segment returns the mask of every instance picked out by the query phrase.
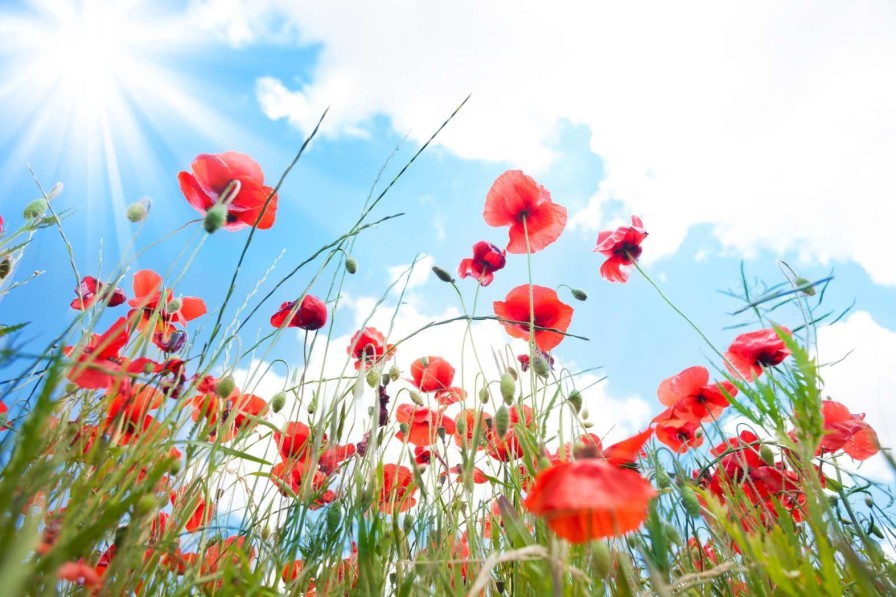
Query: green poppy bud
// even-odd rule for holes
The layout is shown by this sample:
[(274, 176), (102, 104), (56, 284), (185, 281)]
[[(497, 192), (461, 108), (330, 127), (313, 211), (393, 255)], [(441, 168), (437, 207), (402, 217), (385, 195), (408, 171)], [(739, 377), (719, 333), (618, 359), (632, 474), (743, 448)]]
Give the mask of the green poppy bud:
[(688, 515), (695, 518), (701, 516), (701, 508), (698, 497), (692, 488), (686, 484), (680, 487), (681, 498), (684, 508)]
[(656, 474), (655, 478), (657, 485), (660, 489), (665, 489), (671, 487), (671, 479), (664, 469), (656, 469)]
[(763, 461), (769, 466), (775, 466), (775, 458), (774, 453), (770, 447), (766, 444), (761, 444), (760, 449), (760, 456)]
[(145, 515), (155, 510), (158, 504), (158, 500), (155, 496), (146, 494), (140, 497), (135, 506), (135, 513), (140, 516)]
[(4, 279), (8, 276), (12, 269), (12, 262), (9, 256), (3, 256), (0, 260), (0, 280)]
[(279, 392), (273, 396), (270, 403), (272, 411), (275, 413), (279, 413), (283, 409), (285, 405), (286, 396), (284, 392)]
[(393, 382), (398, 380), (400, 376), (400, 371), (399, 367), (394, 363), (390, 368), (388, 373), (389, 377)]
[(350, 274), (355, 274), (358, 268), (358, 264), (356, 260), (352, 257), (347, 257), (344, 264), (346, 271)]
[(448, 271), (437, 265), (432, 266), (432, 270), (439, 279), (444, 282), (449, 283), (453, 283), (455, 280)]
[(226, 376), (218, 380), (215, 389), (217, 395), (222, 398), (226, 398), (230, 396), (236, 388), (235, 381), (232, 376)]
[(580, 289), (572, 288), (571, 293), (574, 298), (580, 301), (586, 301), (588, 297), (587, 293)]
[(32, 201), (27, 204), (23, 211), (23, 218), (30, 220), (35, 220), (43, 217), (49, 208), (48, 202), (45, 199), (41, 198)]
[(533, 369), (538, 376), (545, 379), (549, 378), (550, 372), (550, 366), (547, 360), (540, 354), (536, 354), (532, 360), (532, 365)]
[(334, 505), (331, 505), (328, 510), (326, 516), (326, 523), (327, 529), (331, 534), (337, 531), (342, 518), (340, 509)]
[(567, 400), (576, 413), (579, 413), (581, 410), (583, 402), (582, 396), (579, 391), (573, 390), (568, 397)]
[(604, 578), (608, 577), (612, 570), (612, 555), (609, 546), (603, 541), (594, 541), (591, 545), (592, 558), (595, 570), (600, 578)]
[(480, 390), (479, 395), (480, 401), (483, 403), (488, 403), (490, 397), (489, 392), (487, 387), (484, 387)]
[(409, 424), (405, 423), (401, 423), (399, 426), (399, 431), (400, 429), (401, 433), (406, 435), (409, 432), (410, 428)]
[(803, 277), (798, 277), (793, 281), (797, 287), (805, 287), (800, 291), (807, 296), (815, 296), (816, 292), (814, 285), (811, 285), (811, 281)]
[(206, 213), (204, 221), (204, 227), (207, 233), (213, 233), (225, 224), (227, 219), (228, 211), (226, 206), (220, 204), (216, 204), (210, 209)]
[(127, 219), (132, 223), (137, 223), (145, 220), (148, 215), (150, 204), (149, 198), (144, 198), (128, 206), (126, 214)]
[(500, 392), (505, 403), (509, 405), (513, 404), (516, 391), (514, 378), (510, 374), (504, 373), (501, 378), (500, 383)]
[(371, 367), (367, 370), (366, 377), (366, 381), (369, 387), (374, 388), (378, 386), (381, 379), (381, 373), (379, 367)]
[(415, 390), (411, 390), (409, 394), (411, 401), (418, 406), (424, 406), (425, 404), (424, 400), (422, 396), (419, 392)]
[(494, 417), (495, 423), (495, 430), (499, 438), (504, 438), (509, 430), (510, 426), (510, 417), (509, 412), (506, 406), (502, 405), (496, 412)]

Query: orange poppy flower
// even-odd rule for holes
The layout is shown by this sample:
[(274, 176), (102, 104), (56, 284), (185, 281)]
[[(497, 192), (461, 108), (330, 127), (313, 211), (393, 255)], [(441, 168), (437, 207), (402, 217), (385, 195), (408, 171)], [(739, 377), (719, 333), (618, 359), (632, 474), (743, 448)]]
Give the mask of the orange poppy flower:
[(443, 358), (436, 356), (430, 356), (426, 357), (422, 357), (414, 361), (411, 366), (411, 375), (415, 386), (422, 392), (431, 392), (448, 389), (451, 385), (455, 372), (455, 368)]
[(598, 459), (588, 458), (571, 462), (562, 462), (540, 471), (524, 503), (528, 511), (542, 518), (555, 533), (573, 543), (581, 543), (600, 538), (619, 536), (637, 529), (647, 517), (649, 503), (657, 494), (653, 487), (635, 471), (619, 468)]
[(383, 486), (380, 493), (379, 506), (381, 512), (390, 514), (396, 511), (404, 512), (416, 504), (416, 500), (413, 496), (417, 489), (412, 472), (407, 467), (389, 463), (383, 466)]
[(185, 297), (175, 300), (172, 289), (165, 289), (164, 297), (162, 291), (162, 277), (150, 270), (142, 270), (134, 273), (133, 286), (135, 296), (127, 302), (132, 308), (128, 315), (129, 320), (136, 323), (138, 329), (143, 330), (154, 315), (158, 317), (155, 330), (159, 337), (153, 336), (153, 342), (165, 351), (168, 347), (168, 337), (176, 331), (175, 325), (185, 326), (187, 322), (204, 315), (207, 311), (204, 301), (196, 297)]
[(694, 366), (686, 369), (660, 383), (657, 392), (659, 400), (665, 406), (672, 407), (676, 416), (681, 419), (695, 422), (718, 418), (729, 404), (727, 396), (735, 396), (738, 390), (732, 383), (725, 381), (718, 383), (709, 383), (709, 371), (703, 366)]
[[(560, 301), (556, 292), (552, 289), (536, 285), (532, 285), (532, 310), (534, 314), (534, 341), (539, 350), (546, 352), (557, 346), (564, 338), (564, 334), (570, 325), (574, 308)], [(504, 301), (495, 301), (493, 307), (496, 315), (501, 319), (506, 331), (513, 337), (528, 340), (529, 336), (530, 308), (529, 285), (520, 285), (510, 291)], [(536, 329), (540, 327), (552, 329)]]
[(487, 194), (484, 212), (484, 219), (487, 224), (494, 227), (509, 226), (509, 243), (505, 249), (511, 253), (521, 254), (527, 252), (526, 231), (528, 234), (529, 248), (533, 253), (543, 249), (558, 239), (565, 227), (567, 219), (567, 212), (566, 208), (552, 202), (550, 193), (533, 179), (519, 170), (509, 170), (498, 177)]
[(435, 442), (438, 436), (438, 428), (444, 428), (446, 434), (451, 435), (455, 433), (456, 427), (454, 420), (447, 416), (442, 412), (403, 403), (396, 408), (396, 420), (400, 423), (408, 425), (408, 432), (399, 431), (396, 435), (398, 439), (403, 441), (407, 438), (408, 442), (416, 446), (429, 446)]

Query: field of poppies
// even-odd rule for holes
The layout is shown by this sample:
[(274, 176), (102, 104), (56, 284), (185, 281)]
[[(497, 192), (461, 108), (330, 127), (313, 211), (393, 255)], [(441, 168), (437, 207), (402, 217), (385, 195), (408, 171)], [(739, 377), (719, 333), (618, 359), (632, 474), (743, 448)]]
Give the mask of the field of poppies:
[[(529, 346), (522, 355), (496, 345), (492, 357), (470, 351), (464, 363), (451, 362), (438, 345), (397, 365), (406, 340), (367, 324), (344, 346), (330, 341), (342, 283), (360, 267), (351, 255), (354, 238), (372, 228), (371, 210), (392, 185), (364, 205), (354, 227), (301, 262), (276, 285), (295, 289), (294, 300), (277, 305), (264, 296), (182, 296), (177, 278), (119, 263), (104, 279), (82, 274), (74, 294), (59, 305), (79, 313), (46, 347), (24, 344), (20, 314), (0, 311), (1, 412), (0, 449), (0, 590), (3, 594), (172, 595), (867, 595), (896, 595), (891, 488), (856, 474), (854, 464), (882, 452), (872, 422), (851, 411), (848, 397), (827, 397), (811, 345), (815, 328), (827, 323), (819, 310), (825, 287), (794, 275), (767, 295), (742, 297), (756, 324), (718, 348), (647, 278), (672, 317), (683, 317), (715, 362), (691, 366), (657, 381), (657, 417), (639, 433), (610, 445), (597, 435), (577, 378), (558, 364), (576, 310), (591, 307), (583, 291), (534, 285), (530, 255), (550, 249), (566, 228), (567, 210), (530, 176), (510, 169), (483, 190), (482, 237), (451, 271), (436, 266), (433, 273), (460, 299), (462, 314), (451, 326), (493, 319)], [(183, 225), (231, 239), (245, 248), (232, 273), (235, 282), (257, 234), (277, 234), (278, 189), (252, 157), (235, 151), (200, 155), (177, 176), (185, 200)], [(35, 234), (64, 234), (65, 218), (54, 208), (52, 191), (0, 219), (0, 294), (29, 292), (28, 276), (15, 267)], [(306, 350), (288, 365), (294, 373), (280, 391), (266, 396), (238, 386), (235, 369), (282, 334), (303, 334)], [(630, 224), (601, 232), (595, 242), (605, 283), (625, 284), (631, 275), (648, 277), (637, 261), (649, 248), (648, 223), (633, 215)], [(478, 305), (479, 289), (493, 283), (510, 259), (527, 261), (529, 274), (501, 300)], [(258, 312), (265, 325), (251, 347), (231, 348), (246, 318)], [(137, 202), (126, 213), (136, 231), (149, 216), (148, 204)], [(327, 367), (312, 366), (311, 354), (322, 355)]]

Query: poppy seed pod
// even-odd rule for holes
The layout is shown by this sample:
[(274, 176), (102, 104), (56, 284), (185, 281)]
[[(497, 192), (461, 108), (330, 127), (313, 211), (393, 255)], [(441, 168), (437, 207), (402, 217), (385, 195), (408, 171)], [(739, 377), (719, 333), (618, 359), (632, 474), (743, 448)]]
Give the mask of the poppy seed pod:
[(227, 220), (227, 207), (220, 204), (216, 204), (207, 211), (204, 220), (204, 227), (207, 233), (213, 233), (224, 225)]
[(701, 508), (698, 497), (692, 488), (688, 485), (684, 485), (679, 488), (680, 490), (682, 501), (682, 505), (689, 516), (696, 518), (701, 515)]
[(394, 382), (398, 380), (400, 376), (400, 371), (399, 367), (394, 363), (390, 368), (388, 373), (390, 380)]
[(44, 216), (49, 208), (48, 202), (42, 198), (40, 199), (35, 199), (27, 204), (23, 211), (23, 217), (29, 220), (38, 219)]

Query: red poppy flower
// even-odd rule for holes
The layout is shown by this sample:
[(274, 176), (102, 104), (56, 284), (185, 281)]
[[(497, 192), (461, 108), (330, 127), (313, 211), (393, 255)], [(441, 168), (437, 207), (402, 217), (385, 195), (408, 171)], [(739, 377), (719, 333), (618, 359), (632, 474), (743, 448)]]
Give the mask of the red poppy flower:
[[(732, 374), (740, 374), (748, 381), (752, 381), (761, 375), (764, 367), (778, 366), (791, 353), (774, 328), (770, 328), (741, 334), (734, 340), (725, 354), (726, 366)], [(777, 328), (789, 336), (792, 332), (784, 326)]]
[(354, 444), (338, 445), (329, 445), (325, 440), (323, 451), (318, 459), (318, 466), (320, 471), (328, 475), (332, 473), (341, 463), (357, 453), (356, 448)]
[(194, 493), (189, 498), (183, 489), (179, 492), (170, 492), (169, 498), (172, 505), (180, 508), (184, 508), (189, 515), (185, 527), (188, 532), (194, 532), (198, 529), (210, 523), (214, 515), (214, 504), (207, 502), (199, 495)]
[(285, 496), (289, 496), (288, 492), (284, 490), (284, 486), (289, 488), (293, 494), (301, 495), (303, 479), (310, 478), (308, 489), (310, 493), (311, 503), (307, 505), (310, 510), (315, 510), (336, 500), (335, 492), (327, 488), (327, 475), (318, 470), (310, 470), (302, 461), (293, 463), (280, 462), (274, 465), (271, 471), (272, 478), (278, 480), (282, 485), (278, 485), (278, 490)]
[[(103, 389), (111, 387), (116, 379), (121, 373), (121, 366), (124, 360), (119, 353), (129, 340), (126, 318), (120, 318), (102, 335), (92, 335), (88, 343), (78, 355), (76, 363), (67, 374), (68, 379), (80, 387), (86, 389)], [(75, 347), (67, 347), (63, 349), (65, 355), (70, 357), (75, 351)]]
[(486, 438), (486, 451), (492, 458), (505, 462), (514, 460), (523, 456), (523, 447), (518, 438), (516, 428), (521, 425), (525, 427), (531, 427), (534, 423), (534, 413), (529, 405), (513, 406), (509, 409), (510, 429), (504, 437), (499, 437), (494, 425), (487, 429)]
[(7, 422), (8, 412), (8, 408), (6, 404), (0, 399), (0, 432), (7, 430), (9, 426)]
[(478, 451), (483, 448), (483, 440), (492, 424), (492, 415), (480, 410), (478, 418), (475, 409), (464, 409), (459, 413), (457, 418), (458, 422), (463, 422), (463, 432), (460, 425), (456, 425), (455, 436), (455, 443), (462, 448), (469, 447), (473, 445), (474, 438), (478, 435), (479, 441), (475, 447)]
[(104, 304), (111, 307), (117, 306), (124, 303), (127, 299), (123, 289), (116, 287), (110, 289), (111, 285), (97, 281), (97, 279), (91, 276), (85, 276), (75, 290), (77, 296), (71, 303), (72, 309), (82, 310), (91, 307), (98, 299), (102, 298)]
[[(534, 334), (535, 344), (539, 350), (546, 352), (557, 346), (564, 338), (564, 334), (570, 325), (574, 308), (560, 301), (556, 292), (549, 288), (532, 285), (532, 300), (535, 330)], [(501, 319), (506, 331), (513, 337), (529, 340), (530, 306), (529, 285), (520, 285), (510, 291), (504, 301), (495, 301), (493, 305), (495, 313)]]
[(524, 503), (525, 507), (532, 513), (545, 519), (549, 527), (558, 535), (573, 543), (582, 543), (599, 538), (620, 536), (638, 528), (647, 517), (649, 503), (657, 494), (653, 487), (634, 471), (618, 468), (598, 459), (587, 458), (571, 462), (563, 462), (550, 466), (539, 473)]
[(829, 400), (822, 402), (822, 412), (824, 419), (823, 428), (825, 433), (819, 445), (819, 452), (835, 452), (841, 449), (855, 460), (864, 460), (876, 454), (880, 448), (879, 441), (876, 433), (864, 419), (864, 414), (851, 414), (846, 406), (838, 402)]
[[(440, 472), (440, 477), (447, 477), (449, 473), (456, 475), (456, 482), (462, 483), (464, 479), (464, 471), (462, 465), (458, 464), (445, 471)], [(479, 468), (474, 466), (471, 472), (471, 479), (474, 484), (483, 484), (488, 482), (488, 479), (485, 473)]]
[(486, 223), (493, 227), (509, 226), (509, 242), (506, 251), (517, 254), (526, 253), (526, 232), (528, 232), (529, 248), (533, 253), (543, 249), (558, 239), (565, 227), (567, 218), (567, 209), (552, 202), (549, 192), (520, 170), (510, 170), (497, 177), (488, 193), (483, 214)]
[(695, 366), (684, 370), (678, 374), (667, 379), (660, 383), (657, 392), (659, 400), (663, 405), (673, 408), (676, 417), (689, 421), (701, 421), (718, 418), (729, 403), (726, 396), (736, 396), (737, 390), (734, 385), (726, 381), (714, 384), (709, 384), (709, 372), (705, 367)]
[(169, 336), (175, 332), (175, 325), (184, 326), (190, 321), (206, 313), (206, 306), (202, 299), (195, 297), (183, 297), (174, 300), (172, 289), (165, 289), (163, 298), (161, 276), (150, 270), (142, 270), (135, 273), (133, 283), (135, 297), (127, 302), (133, 308), (128, 315), (128, 319), (136, 323), (138, 329), (143, 330), (155, 315), (157, 320), (152, 341), (163, 350), (169, 347)]
[(252, 428), (256, 423), (256, 419), (260, 418), (267, 412), (268, 404), (264, 399), (253, 394), (243, 394), (237, 391), (236, 396), (232, 396), (226, 400), (225, 411), (221, 417), (221, 429), (212, 431), (210, 437), (213, 441), (216, 437), (223, 442), (231, 441), (242, 431)]
[(87, 587), (98, 587), (102, 585), (102, 574), (95, 568), (85, 563), (83, 559), (76, 561), (65, 562), (57, 569), (57, 578)]
[(473, 257), (461, 260), (458, 269), (458, 274), (461, 279), (471, 276), (478, 281), (482, 287), (488, 286), (494, 279), (493, 273), (503, 268), (506, 263), (506, 253), (493, 244), (483, 241), (479, 241), (473, 247)]
[(445, 389), (436, 391), (435, 399), (441, 406), (448, 406), (465, 400), (467, 396), (466, 392), (463, 388), (452, 386)]
[(227, 198), (221, 196), (228, 190), (227, 216), (224, 226), (226, 230), (234, 231), (257, 224), (258, 229), (270, 229), (274, 223), (276, 215), (278, 197), (272, 188), (264, 185), (264, 175), (259, 165), (249, 156), (233, 151), (218, 154), (200, 154), (192, 163), (192, 173), (182, 171), (177, 175), (181, 189), (190, 205), (204, 215), (221, 200)]
[(675, 413), (674, 408), (668, 408), (652, 420), (657, 424), (655, 430), (656, 438), (677, 453), (685, 453), (688, 449), (699, 447), (703, 442), (703, 431), (699, 422), (681, 419)]
[(641, 219), (636, 216), (632, 216), (632, 226), (622, 226), (613, 231), (603, 231), (599, 233), (595, 250), (608, 258), (602, 265), (600, 269), (601, 276), (611, 282), (626, 282), (629, 277), (628, 269), (639, 257), (642, 251), (641, 244), (648, 234), (644, 229)]
[(413, 496), (417, 489), (412, 472), (407, 467), (389, 463), (383, 466), (383, 485), (379, 499), (379, 507), (381, 512), (390, 514), (396, 511), (404, 512), (416, 504), (416, 500)]
[(451, 435), (455, 433), (456, 427), (454, 421), (442, 412), (403, 403), (396, 408), (396, 420), (400, 423), (407, 425), (408, 429), (407, 433), (400, 431), (395, 435), (398, 439), (404, 441), (406, 437), (408, 442), (416, 446), (430, 446), (437, 440), (439, 428), (444, 428), (446, 434)]
[(145, 419), (149, 412), (160, 407), (164, 402), (164, 395), (154, 387), (140, 384), (135, 390), (131, 383), (127, 382), (122, 384), (111, 398), (108, 408), (106, 430), (121, 428), (127, 433), (133, 433), (141, 429)]
[(422, 392), (431, 392), (448, 389), (451, 385), (455, 372), (455, 368), (444, 359), (436, 356), (429, 356), (427, 357), (422, 357), (414, 361), (411, 366), (411, 375), (415, 386)]
[(273, 436), (282, 457), (289, 460), (303, 459), (306, 457), (309, 446), (309, 440), (311, 436), (311, 431), (309, 427), (301, 422), (296, 421), (287, 423), (283, 432), (274, 432)]
[[(311, 295), (305, 295), (298, 309), (296, 309), (294, 301), (282, 303), (278, 312), (272, 316), (270, 321), (272, 326), (279, 328), (284, 326), (289, 327), (297, 327), (309, 331), (319, 330), (326, 324), (328, 314), (326, 304), (318, 298)], [(287, 323), (290, 313), (294, 313)]]
[(394, 352), (392, 344), (385, 344), (385, 339), (382, 333), (372, 327), (366, 327), (354, 333), (347, 349), (348, 354), (356, 359), (355, 365), (355, 369), (359, 369), (363, 366), (365, 369), (382, 359), (390, 357)]

